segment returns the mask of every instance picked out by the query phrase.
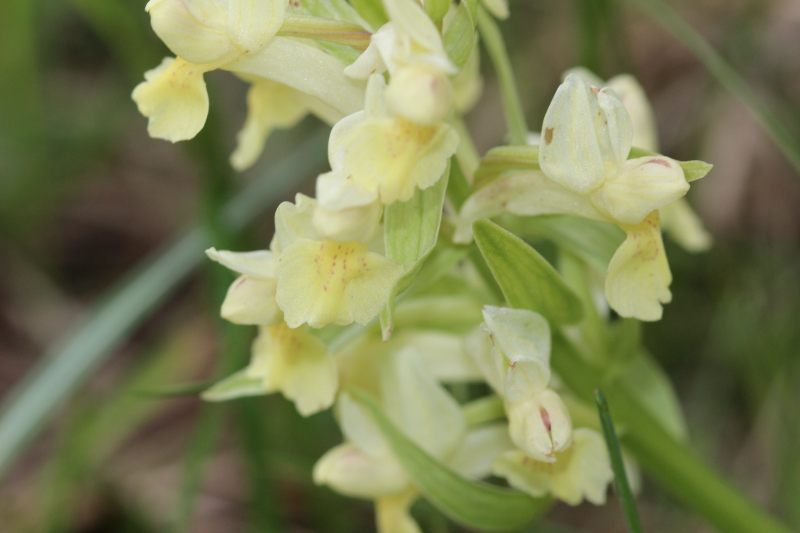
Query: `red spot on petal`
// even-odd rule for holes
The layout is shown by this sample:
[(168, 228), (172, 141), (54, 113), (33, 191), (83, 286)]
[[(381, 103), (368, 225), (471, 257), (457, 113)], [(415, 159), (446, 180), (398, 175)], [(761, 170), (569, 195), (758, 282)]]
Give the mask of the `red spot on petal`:
[(543, 422), (546, 428), (548, 433), (552, 432), (551, 431), (551, 422), (549, 414), (544, 408), (540, 408), (540, 414)]

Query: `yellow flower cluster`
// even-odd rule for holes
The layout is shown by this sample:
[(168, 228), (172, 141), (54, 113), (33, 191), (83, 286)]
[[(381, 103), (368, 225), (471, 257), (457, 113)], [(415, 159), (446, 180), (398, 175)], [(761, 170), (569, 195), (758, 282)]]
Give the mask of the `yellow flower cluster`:
[[(604, 441), (591, 424), (573, 423), (575, 409), (550, 367), (552, 323), (533, 311), (483, 305), (493, 297), (474, 268), (443, 253), (428, 280), (442, 281), (439, 290), (410, 283), (421, 267), (392, 254), (393, 249), (419, 249), (421, 238), (411, 220), (393, 220), (383, 214), (404, 204), (425, 212), (437, 225), (429, 230), (435, 243), (444, 206), (454, 243), (470, 242), (473, 221), (506, 213), (530, 216), (552, 214), (577, 216), (617, 225), (627, 235), (608, 265), (604, 292), (609, 306), (622, 316), (657, 321), (670, 297), (671, 276), (661, 236), (662, 225), (690, 250), (704, 250), (710, 240), (682, 198), (690, 187), (680, 163), (665, 156), (651, 155), (629, 159), (632, 146), (654, 152), (658, 145), (649, 104), (635, 80), (627, 75), (604, 83), (582, 69), (568, 73), (545, 115), (539, 140), (538, 170), (513, 171), (471, 193), (458, 212), (441, 196), (433, 206), (413, 200), (446, 184), (452, 159), (463, 142), (453, 120), (474, 104), (481, 91), (476, 34), (464, 31), (470, 50), (459, 61), (450, 58), (444, 36), (450, 27), (474, 21), (465, 3), (432, 20), (428, 10), (414, 0), (384, 0), (379, 6), (388, 20), (375, 30), (344, 0), (293, 2), (282, 0), (151, 0), (147, 6), (154, 30), (175, 55), (148, 73), (132, 94), (153, 136), (175, 142), (192, 138), (203, 128), (210, 105), (203, 74), (216, 69), (229, 70), (249, 83), (248, 114), (230, 163), (240, 170), (255, 164), (272, 129), (292, 127), (310, 112), (332, 125), (328, 146), (329, 171), (317, 177), (315, 199), (299, 193), (275, 212), (275, 234), (267, 250), (244, 252), (207, 250), (208, 257), (238, 273), (222, 305), (221, 315), (233, 323), (259, 326), (249, 366), (203, 393), (210, 402), (280, 391), (304, 417), (332, 407), (345, 439), (319, 459), (313, 473), (314, 481), (347, 495), (375, 500), (378, 529), (383, 533), (420, 531), (408, 509), (421, 492), (369, 410), (352, 395), (355, 387), (372, 395), (391, 421), (416, 445), (447, 468), (473, 480), (493, 474), (534, 497), (550, 494), (570, 504), (604, 502), (612, 474)], [(487, 383), (502, 405), (503, 419), (471, 423), (465, 409), (443, 385), (450, 382)], [(397, 294), (410, 287), (418, 292), (397, 305), (398, 333), (381, 336), (372, 324), (393, 310)], [(504, 0), (486, 0), (483, 7), (499, 18), (509, 15)], [(329, 341), (337, 326), (350, 326), (339, 342)], [(416, 258), (423, 262), (434, 245)], [(389, 234), (389, 226), (407, 229)]]

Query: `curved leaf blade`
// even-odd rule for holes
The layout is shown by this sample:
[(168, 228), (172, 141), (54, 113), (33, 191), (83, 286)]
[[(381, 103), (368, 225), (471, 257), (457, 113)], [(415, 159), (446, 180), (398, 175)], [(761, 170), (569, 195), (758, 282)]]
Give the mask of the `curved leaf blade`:
[(515, 308), (534, 310), (541, 314), (553, 324), (569, 324), (578, 322), (583, 317), (583, 308), (580, 299), (555, 270), (539, 253), (518, 237), (490, 221), (483, 219), (475, 222), (473, 228), (476, 242), (493, 275), (500, 286), (508, 304)]

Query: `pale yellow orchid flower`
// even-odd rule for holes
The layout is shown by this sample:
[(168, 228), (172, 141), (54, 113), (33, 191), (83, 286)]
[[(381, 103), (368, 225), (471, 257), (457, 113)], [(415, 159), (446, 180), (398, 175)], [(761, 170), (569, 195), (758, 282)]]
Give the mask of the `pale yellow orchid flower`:
[[(377, 354), (365, 349), (367, 345), (361, 344), (357, 353), (340, 360), (350, 371), (342, 368), (343, 375), (360, 376), (379, 399), (388, 416), (414, 442), (434, 457), (469, 477), (483, 477), (489, 474), (493, 459), (511, 447), (505, 425), (495, 425), (467, 431), (463, 414), (458, 404), (426, 369), (416, 348), (408, 346), (400, 350), (379, 349)], [(408, 475), (394, 455), (370, 414), (347, 394), (343, 392), (337, 403), (337, 411), (346, 442), (330, 450), (314, 466), (314, 482), (326, 485), (343, 494), (374, 500), (376, 507), (376, 522), (380, 533), (406, 533), (418, 531), (418, 526), (409, 513), (410, 504), (419, 496)], [(365, 369), (360, 363), (363, 355), (374, 362)], [(398, 344), (394, 337), (390, 342)]]
[(434, 185), (445, 171), (450, 157), (455, 153), (459, 140), (458, 135), (452, 127), (445, 123), (429, 126), (414, 123), (401, 116), (390, 113), (385, 100), (385, 84), (381, 75), (373, 75), (368, 82), (365, 110), (343, 120), (336, 124), (331, 134), (330, 148), (334, 153), (331, 157), (334, 170), (338, 166), (332, 161), (341, 161), (341, 169), (357, 185), (369, 193), (377, 196), (383, 204), (409, 200), (416, 188), (425, 189)]
[[(609, 87), (613, 90), (627, 110), (631, 119), (633, 132), (632, 146), (653, 152), (659, 152), (659, 144), (654, 112), (644, 90), (635, 78), (628, 74), (617, 75), (605, 82), (586, 69), (579, 67), (566, 72), (577, 74), (585, 81), (597, 87)], [(712, 237), (704, 228), (702, 222), (683, 197), (660, 208), (661, 228), (666, 233), (682, 247), (691, 252), (700, 252), (708, 250), (712, 244)]]
[(547, 387), (550, 381), (550, 330), (547, 321), (540, 315), (532, 311), (485, 306), (483, 312), (485, 321), (480, 331), (475, 332), (467, 339), (467, 347), (476, 364), (483, 373), (487, 381), (504, 400), (509, 423), (510, 438), (514, 444), (529, 456), (544, 462), (556, 461), (556, 454), (568, 448), (571, 442), (572, 424), (569, 412), (558, 394)]
[(242, 77), (251, 83), (247, 96), (247, 117), (243, 128), (237, 135), (237, 146), (230, 159), (232, 168), (241, 171), (246, 169), (254, 164), (262, 152), (267, 138), (274, 129), (294, 128), (308, 113), (312, 113), (331, 126), (344, 117), (341, 113), (316, 98), (282, 84), (266, 79), (249, 76)]
[(244, 372), (248, 377), (262, 380), (265, 393), (280, 391), (288, 399), (294, 402), (300, 415), (307, 416), (326, 409), (332, 405), (337, 391), (337, 369), (333, 358), (323, 343), (314, 336), (302, 328), (291, 329), (284, 323), (274, 326), (261, 328), (252, 348), (252, 361)]
[(448, 116), (453, 106), (454, 90), (448, 76), (457, 73), (444, 48), (440, 33), (420, 5), (412, 0), (385, 0), (384, 4), (390, 21), (373, 34), (369, 47), (354, 63), (344, 70), (348, 76), (364, 79), (388, 70), (391, 76), (385, 99), (393, 112), (414, 123), (431, 126), (438, 124)]
[(277, 265), (277, 256), (274, 252), (266, 250), (240, 253), (227, 251), (219, 251), (212, 247), (205, 252), (213, 260), (241, 274), (229, 288), (221, 310), (222, 317), (236, 324), (271, 326), (283, 322), (283, 315), (275, 299), (277, 284), (275, 269)]
[(539, 151), (541, 171), (525, 171), (502, 177), (482, 188), (465, 202), (456, 220), (455, 242), (467, 242), (472, 238), (471, 225), (475, 220), (507, 212), (519, 215), (566, 214), (616, 224), (626, 231), (628, 237), (609, 264), (606, 282), (606, 297), (611, 308), (624, 317), (633, 317), (642, 320), (659, 320), (662, 315), (662, 304), (669, 302), (671, 277), (660, 235), (659, 210), (683, 197), (690, 188), (679, 162), (661, 155), (628, 159), (632, 134), (627, 111), (611, 90), (594, 88), (573, 73), (568, 75), (553, 100), (545, 118)]
[(375, 317), (388, 300), (391, 289), (402, 273), (402, 267), (379, 254), (368, 250), (368, 242), (331, 240), (325, 233), (317, 230), (313, 222), (313, 213), (317, 206), (316, 200), (298, 194), (295, 203), (283, 202), (276, 212), (276, 246), (281, 250), (274, 273), (277, 281), (275, 298), (291, 328), (306, 323), (313, 327), (321, 327), (327, 324), (348, 324), (354, 322), (365, 325)]
[(574, 429), (572, 444), (569, 448), (556, 454), (555, 462), (542, 462), (527, 456), (521, 451), (513, 451), (507, 452), (496, 459), (492, 469), (495, 475), (506, 478), (511, 486), (537, 497), (550, 494), (570, 505), (577, 505), (585, 499), (596, 505), (605, 504), (607, 488), (614, 477), (603, 437), (596, 431), (584, 428)]

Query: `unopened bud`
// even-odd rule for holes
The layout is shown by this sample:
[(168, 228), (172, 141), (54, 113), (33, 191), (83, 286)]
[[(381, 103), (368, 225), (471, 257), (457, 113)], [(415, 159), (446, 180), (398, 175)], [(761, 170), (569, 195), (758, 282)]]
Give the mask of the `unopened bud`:
[(572, 423), (567, 409), (559, 395), (550, 389), (547, 389), (532, 399), (516, 403), (506, 403), (506, 410), (508, 415), (510, 436), (515, 445), (519, 448), (528, 456), (536, 460), (544, 462), (554, 462), (556, 458), (555, 454), (564, 450), (570, 445), (572, 438)]
[(385, 94), (388, 105), (396, 113), (414, 123), (424, 125), (435, 125), (443, 121), (450, 112), (454, 99), (454, 92), (452, 84), (445, 73), (417, 66), (406, 66), (398, 69), (393, 75)]

